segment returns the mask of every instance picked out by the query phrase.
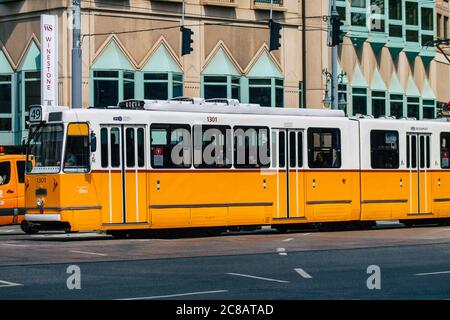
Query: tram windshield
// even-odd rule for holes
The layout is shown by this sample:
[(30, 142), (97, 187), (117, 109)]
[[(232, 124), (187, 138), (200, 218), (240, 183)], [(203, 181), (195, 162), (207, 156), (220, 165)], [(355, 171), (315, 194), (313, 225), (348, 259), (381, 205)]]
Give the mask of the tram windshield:
[(60, 171), (64, 133), (64, 128), (62, 124), (48, 124), (44, 125), (40, 124), (41, 125), (34, 125), (30, 127), (29, 138), (30, 138), (28, 152), (28, 157), (33, 157), (35, 162), (33, 168), (27, 167), (27, 173), (57, 173)]

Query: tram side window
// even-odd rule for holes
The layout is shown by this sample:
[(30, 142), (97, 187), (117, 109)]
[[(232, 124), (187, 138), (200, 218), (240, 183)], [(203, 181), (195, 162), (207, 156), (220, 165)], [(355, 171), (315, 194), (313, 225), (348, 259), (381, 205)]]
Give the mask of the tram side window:
[(177, 169), (190, 168), (192, 163), (191, 156), (191, 130), (189, 125), (179, 124), (153, 124), (151, 127), (151, 163), (153, 168), (158, 169), (170, 168), (171, 169)]
[(450, 169), (450, 132), (442, 132), (440, 136), (441, 146), (440, 144), (441, 164), (441, 168), (444, 169)]
[(135, 132), (134, 128), (127, 128), (126, 131), (126, 138), (125, 136), (126, 142), (126, 163), (128, 168), (131, 168), (135, 166)]
[(144, 142), (144, 129), (140, 128), (137, 131), (137, 135), (138, 155), (138, 167), (142, 168), (143, 167), (145, 166), (145, 151)]
[(374, 169), (399, 169), (399, 135), (397, 131), (373, 130), (371, 132), (371, 167)]
[(101, 131), (101, 164), (102, 168), (107, 168), (109, 163), (108, 146), (108, 132), (107, 128), (102, 128)]
[(110, 132), (110, 137), (111, 157), (111, 167), (116, 168), (120, 167), (121, 163), (120, 158), (121, 160), (120, 151), (120, 132), (119, 128), (112, 128)]
[(194, 126), (194, 164), (195, 168), (221, 169), (226, 168), (231, 168), (232, 164), (232, 152), (231, 148), (232, 134), (231, 128), (227, 126), (214, 126), (209, 125), (205, 126)]
[(308, 128), (308, 163), (310, 168), (341, 168), (341, 143), (340, 130), (332, 128)]
[(278, 160), (279, 168), (285, 168), (286, 164), (286, 147), (285, 142), (286, 144), (285, 132), (281, 132), (280, 130), (278, 138), (278, 145), (279, 155)]
[(6, 185), (9, 183), (11, 174), (11, 166), (9, 161), (5, 162), (0, 162), (0, 186), (2, 185)]
[(248, 127), (240, 126), (238, 127), (234, 127), (234, 164), (235, 168), (265, 168), (270, 167), (270, 147), (269, 128), (265, 127)]

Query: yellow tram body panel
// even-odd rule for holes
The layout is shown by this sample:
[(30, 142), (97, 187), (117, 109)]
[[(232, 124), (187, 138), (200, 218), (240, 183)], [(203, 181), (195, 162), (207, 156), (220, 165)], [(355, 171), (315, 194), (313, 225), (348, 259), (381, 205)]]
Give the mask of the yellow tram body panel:
[[(101, 211), (99, 186), (96, 182), (95, 176), (90, 174), (73, 174), (69, 175), (59, 174), (54, 174), (48, 175), (40, 174), (38, 175), (28, 175), (26, 178), (26, 189), (27, 195), (25, 204), (28, 214), (48, 214), (59, 215), (61, 221), (70, 223), (73, 231), (86, 230), (99, 230), (101, 219)], [(36, 205), (38, 197), (42, 199), (44, 204), (43, 209), (38, 208)]]
[[(24, 219), (24, 196), (25, 190), (23, 180), (23, 173), (19, 173), (19, 163), (25, 163), (25, 155), (20, 155), (7, 154), (5, 155), (0, 155), (0, 165), (10, 169), (8, 173), (0, 171), (0, 225), (7, 225), (18, 224)], [(22, 177), (18, 176), (22, 174)]]

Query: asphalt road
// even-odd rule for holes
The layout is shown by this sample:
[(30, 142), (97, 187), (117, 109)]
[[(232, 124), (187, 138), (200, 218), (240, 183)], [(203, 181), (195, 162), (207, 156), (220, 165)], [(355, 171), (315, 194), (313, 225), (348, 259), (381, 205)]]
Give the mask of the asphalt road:
[[(51, 233), (32, 236), (24, 235), (15, 227), (0, 227), (0, 299), (79, 299), (88, 300), (103, 299), (166, 300), (170, 299), (223, 300), (375, 299), (450, 299), (450, 227), (436, 227), (388, 228), (359, 231), (279, 233), (269, 230), (259, 232), (195, 238), (159, 239), (154, 238), (117, 240), (98, 234), (65, 234)], [(81, 289), (68, 290), (68, 267), (76, 265), (80, 272), (79, 282), (70, 277), (69, 284), (81, 284)]]

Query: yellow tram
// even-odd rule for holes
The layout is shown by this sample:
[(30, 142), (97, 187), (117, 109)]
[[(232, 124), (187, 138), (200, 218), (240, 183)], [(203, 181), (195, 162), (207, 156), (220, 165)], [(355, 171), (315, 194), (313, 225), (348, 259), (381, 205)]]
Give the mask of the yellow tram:
[(24, 194), (25, 190), (24, 186), (25, 174), (25, 156), (17, 152), (6, 152), (6, 148), (0, 145), (0, 226), (7, 225), (20, 224), (24, 217)]
[(22, 228), (27, 233), (53, 229), (71, 231), (100, 230), (121, 237), (129, 232), (168, 229), (203, 228), (217, 230), (257, 227), (269, 225), (283, 231), (320, 223), (345, 222), (371, 225), (375, 220), (427, 221), (448, 222), (450, 218), (450, 125), (445, 121), (420, 121), (405, 119), (359, 117), (347, 118), (342, 111), (278, 108), (262, 108), (257, 105), (241, 104), (235, 100), (209, 100), (184, 98), (166, 101), (125, 101), (106, 109), (75, 109), (35, 106), (30, 108), (30, 126), (28, 155), (34, 157), (34, 165), (25, 177), (26, 213)]

